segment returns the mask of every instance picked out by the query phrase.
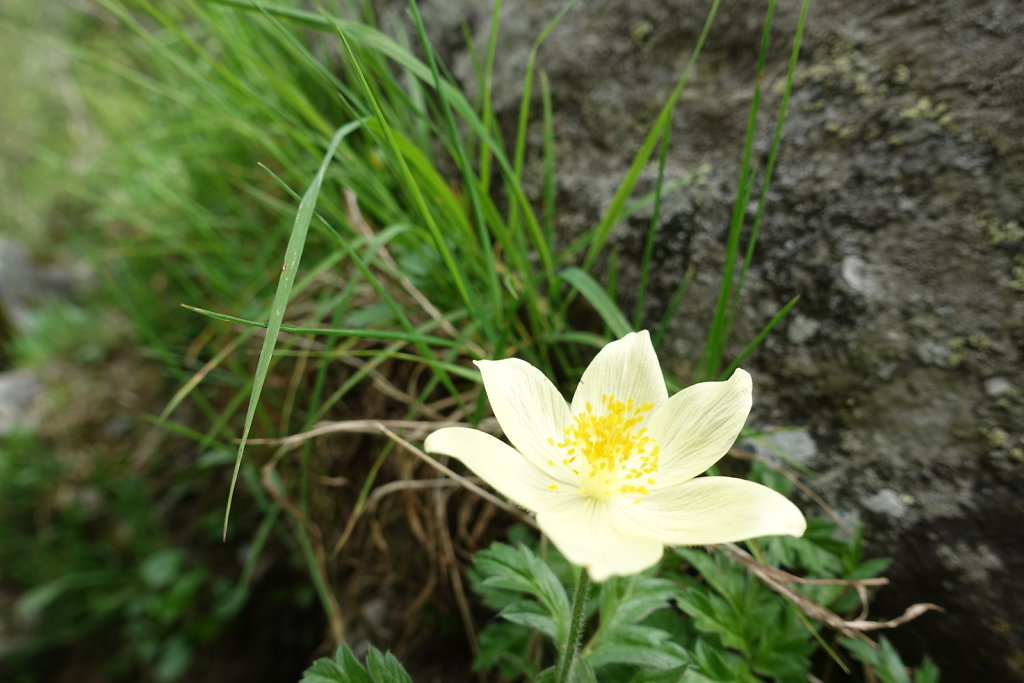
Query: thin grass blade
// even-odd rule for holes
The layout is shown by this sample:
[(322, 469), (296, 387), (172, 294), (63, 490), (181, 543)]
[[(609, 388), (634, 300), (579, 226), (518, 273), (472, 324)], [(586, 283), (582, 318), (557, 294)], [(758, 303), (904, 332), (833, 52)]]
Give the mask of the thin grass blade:
[(294, 283), (309, 227), (327, 169), (341, 141), (349, 134), (362, 126), (364, 120), (357, 120), (348, 123), (338, 129), (329, 145), (320, 167), (310, 186), (304, 195), (299, 207), (286, 250), (282, 269), (267, 325), (267, 331), (258, 361), (249, 402), (234, 467), (226, 505), (222, 534), (226, 539), (231, 507), (244, 452), (248, 437), (265, 380), (268, 373), (274, 349)]
[(800, 299), (799, 295), (794, 297), (781, 308), (758, 334), (737, 357), (728, 367), (724, 372), (719, 375), (719, 379), (727, 379), (732, 373), (763, 341), (771, 332), (781, 320), (783, 320)]
[(568, 283), (577, 291), (593, 306), (615, 337), (621, 337), (634, 330), (618, 306), (596, 280), (587, 272), (577, 267), (571, 267), (561, 272), (560, 277)]
[(736, 288), (737, 295), (734, 299), (727, 321), (725, 331), (726, 337), (730, 335), (739, 307), (739, 296), (743, 289), (747, 273), (753, 256), (765, 210), (768, 192), (781, 143), (782, 130), (786, 117), (809, 8), (810, 0), (802, 0), (801, 11), (793, 41), (785, 83), (767, 162), (765, 168), (756, 212), (749, 237)]
[(754, 142), (761, 99), (762, 85), (776, 0), (769, 0), (765, 16), (761, 42), (756, 66), (754, 91), (748, 115), (748, 121), (743, 150), (740, 173), (727, 239), (725, 263), (723, 269), (719, 295), (698, 369), (698, 380), (708, 380), (718, 375), (728, 338), (726, 327), (728, 312), (733, 299), (735, 270), (740, 248), (740, 239), (753, 183), (752, 167)]

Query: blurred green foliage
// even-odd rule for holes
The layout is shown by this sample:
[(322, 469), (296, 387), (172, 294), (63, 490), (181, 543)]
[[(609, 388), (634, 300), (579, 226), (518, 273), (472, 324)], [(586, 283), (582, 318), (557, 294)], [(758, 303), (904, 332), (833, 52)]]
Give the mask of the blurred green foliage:
[(13, 607), (14, 624), (31, 635), (4, 648), (4, 668), (11, 672), (5, 680), (24, 682), (53, 680), (67, 663), (53, 653), (90, 644), (100, 649), (97, 655), (111, 681), (132, 678), (147, 670), (158, 681), (178, 680), (188, 669), (194, 647), (218, 637), (244, 604), (245, 594), (234, 582), (199, 565), (168, 535), (164, 513), (139, 475), (126, 464), (117, 467), (110, 458), (94, 457), (95, 469), (83, 478), (72, 462), (65, 463), (34, 435), (19, 433), (6, 438), (0, 448), (0, 563), (6, 588), (25, 588)]

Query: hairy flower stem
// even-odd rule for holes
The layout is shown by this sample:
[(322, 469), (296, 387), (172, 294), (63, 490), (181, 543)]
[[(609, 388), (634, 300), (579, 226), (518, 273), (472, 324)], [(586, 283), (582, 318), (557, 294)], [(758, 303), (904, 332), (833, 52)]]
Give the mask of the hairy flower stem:
[(591, 583), (587, 570), (581, 568), (574, 593), (572, 607), (571, 618), (567, 640), (562, 651), (556, 678), (557, 683), (565, 683), (568, 679), (569, 673), (579, 648), (585, 619), (586, 605)]

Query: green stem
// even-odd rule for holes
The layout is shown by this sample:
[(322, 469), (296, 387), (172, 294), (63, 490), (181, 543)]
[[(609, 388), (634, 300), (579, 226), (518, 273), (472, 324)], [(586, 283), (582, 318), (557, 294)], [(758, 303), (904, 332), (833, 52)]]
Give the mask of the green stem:
[(591, 584), (587, 570), (581, 567), (573, 598), (571, 620), (567, 640), (563, 648), (556, 678), (557, 683), (565, 683), (568, 679), (569, 673), (579, 648), (581, 639), (588, 595)]

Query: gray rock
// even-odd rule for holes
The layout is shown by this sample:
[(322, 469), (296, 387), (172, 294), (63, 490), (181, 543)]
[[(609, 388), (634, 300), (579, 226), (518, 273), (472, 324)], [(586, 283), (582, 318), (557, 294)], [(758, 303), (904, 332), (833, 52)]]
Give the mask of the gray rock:
[(847, 255), (842, 260), (840, 267), (841, 276), (846, 285), (856, 292), (868, 298), (882, 298), (885, 293), (881, 284), (882, 280), (874, 268), (858, 255)]
[(0, 317), (5, 317), (14, 329), (23, 330), (30, 325), (31, 316), (28, 305), (36, 288), (36, 278), (29, 254), (22, 245), (0, 238)]
[(790, 342), (797, 345), (805, 343), (815, 335), (820, 327), (820, 323), (803, 315), (798, 314), (794, 316), (787, 329), (787, 337)]
[(17, 428), (30, 428), (35, 424), (36, 418), (32, 410), (33, 406), (41, 391), (41, 383), (33, 372), (26, 370), (14, 370), (0, 373), (0, 437), (6, 436)]
[(804, 429), (771, 431), (772, 427), (766, 429), (770, 432), (759, 438), (745, 443), (759, 456), (775, 461), (781, 460), (788, 460), (802, 464), (806, 464), (814, 458), (819, 451), (813, 437)]
[(924, 364), (938, 367), (946, 367), (950, 364), (950, 360), (952, 356), (952, 350), (945, 344), (933, 339), (924, 339), (917, 344), (916, 349), (916, 354), (919, 360)]
[(984, 387), (986, 395), (993, 398), (997, 398), (1006, 394), (1013, 390), (1013, 385), (1006, 377), (997, 376), (985, 380)]
[(865, 508), (877, 514), (882, 514), (898, 519), (904, 517), (906, 512), (906, 506), (899, 494), (891, 489), (885, 488), (873, 495), (866, 498), (862, 501)]
[(15, 331), (26, 331), (31, 327), (33, 316), (32, 309), (47, 301), (67, 299), (93, 283), (96, 275), (84, 261), (55, 264), (41, 264), (36, 262), (29, 251), (21, 244), (0, 238), (0, 323), (7, 321)]

